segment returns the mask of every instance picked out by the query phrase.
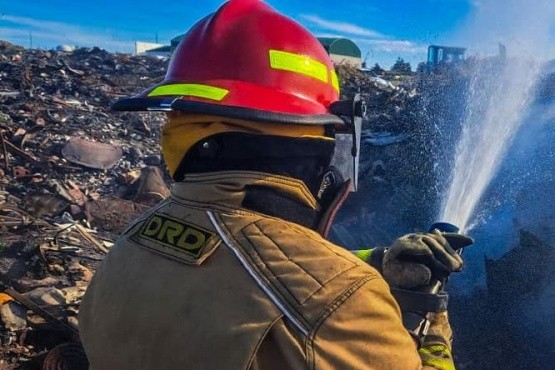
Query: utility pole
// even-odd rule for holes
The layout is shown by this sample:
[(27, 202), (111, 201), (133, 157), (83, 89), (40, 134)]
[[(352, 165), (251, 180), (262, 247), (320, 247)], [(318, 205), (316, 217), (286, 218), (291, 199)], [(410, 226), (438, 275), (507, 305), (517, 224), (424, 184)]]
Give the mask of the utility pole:
[(29, 43), (30, 47), (28, 48), (32, 49), (33, 47), (33, 43), (32, 34), (33, 33), (29, 32)]
[(159, 43), (158, 32), (156, 32), (155, 35), (155, 43)]

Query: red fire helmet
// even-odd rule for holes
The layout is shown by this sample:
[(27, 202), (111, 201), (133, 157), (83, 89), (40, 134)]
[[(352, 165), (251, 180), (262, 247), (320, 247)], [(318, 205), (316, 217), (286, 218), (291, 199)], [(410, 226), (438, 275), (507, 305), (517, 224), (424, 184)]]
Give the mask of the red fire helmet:
[(296, 22), (277, 12), (261, 0), (229, 0), (216, 11), (196, 23), (183, 38), (173, 53), (164, 81), (132, 97), (118, 100), (111, 108), (119, 111), (168, 110), (224, 116), (252, 120), (306, 124), (344, 124), (340, 118), (329, 111), (330, 104), (339, 99), (339, 85), (332, 61), (320, 42), (307, 30)]

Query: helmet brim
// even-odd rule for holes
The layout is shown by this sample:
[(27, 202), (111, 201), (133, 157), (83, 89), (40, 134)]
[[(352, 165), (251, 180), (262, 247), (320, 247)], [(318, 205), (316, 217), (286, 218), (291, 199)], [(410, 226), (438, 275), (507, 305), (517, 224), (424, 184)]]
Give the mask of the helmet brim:
[(343, 125), (344, 121), (338, 116), (331, 114), (296, 114), (268, 111), (242, 107), (230, 106), (187, 100), (177, 97), (151, 98), (153, 97), (132, 97), (118, 100), (113, 104), (111, 108), (116, 111), (168, 111), (187, 112), (200, 114), (213, 115), (255, 121), (259, 121), (281, 123), (289, 123), (313, 125)]

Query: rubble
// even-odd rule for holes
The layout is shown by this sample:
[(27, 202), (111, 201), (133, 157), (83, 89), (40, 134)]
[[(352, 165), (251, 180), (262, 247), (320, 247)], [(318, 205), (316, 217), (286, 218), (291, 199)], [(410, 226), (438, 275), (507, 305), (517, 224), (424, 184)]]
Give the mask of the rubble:
[(110, 105), (119, 97), (130, 95), (161, 80), (165, 73), (167, 62), (156, 58), (109, 53), (97, 48), (62, 51), (29, 50), (0, 41), (0, 282), (4, 297), (0, 301), (0, 342), (0, 369), (76, 369), (73, 365), (65, 367), (61, 353), (77, 353), (77, 363), (85, 356), (78, 350), (77, 320), (78, 306), (94, 271), (119, 234), (133, 218), (170, 194), (159, 153), (160, 128), (166, 118), (159, 114), (110, 112)]
[(485, 258), (488, 291), (474, 293), (471, 297), (460, 298), (455, 295), (450, 296), (452, 308), (450, 314), (453, 326), (458, 328), (459, 335), (454, 350), (462, 369), (490, 369), (494, 368), (507, 369), (545, 369), (547, 364), (552, 363), (555, 346), (555, 338), (553, 309), (555, 302), (555, 270), (552, 266), (555, 262), (555, 244), (547, 242), (527, 230), (521, 229), (515, 247), (498, 260)]
[(24, 329), (27, 325), (27, 312), (25, 308), (21, 305), (14, 301), (10, 301), (3, 304), (0, 308), (0, 317), (5, 328), (9, 331), (16, 331)]
[[(420, 83), (418, 76), (387, 76), (392, 79), (386, 84), (374, 76), (343, 64), (338, 71), (343, 97), (348, 98), (359, 91), (367, 103), (367, 116), (363, 122), (359, 171), (360, 187), (356, 193), (351, 194), (340, 211), (332, 227), (331, 238), (340, 245), (348, 246), (352, 248), (364, 248), (369, 245), (387, 245), (397, 236), (409, 230), (413, 230), (415, 225), (425, 222), (426, 212), (422, 212), (421, 204), (426, 207), (434, 206), (427, 199), (422, 189), (430, 189), (424, 178), (434, 171), (426, 171), (432, 164), (426, 162), (432, 157), (426, 156), (427, 136), (423, 134), (426, 124), (422, 107), (422, 95), (419, 89)], [(353, 230), (364, 230), (364, 232), (353, 232)], [(418, 214), (414, 214), (416, 209), (420, 210)]]
[(118, 146), (77, 138), (70, 138), (62, 149), (62, 156), (70, 162), (94, 169), (111, 169), (120, 160), (123, 154), (122, 149)]

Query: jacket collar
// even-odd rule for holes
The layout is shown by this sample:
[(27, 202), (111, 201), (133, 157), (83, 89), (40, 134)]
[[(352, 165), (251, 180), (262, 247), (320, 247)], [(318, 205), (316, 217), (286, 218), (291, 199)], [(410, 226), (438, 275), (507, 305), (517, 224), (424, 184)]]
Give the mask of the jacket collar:
[(195, 174), (187, 174), (182, 182), (175, 183), (172, 187), (172, 197), (177, 201), (193, 202), (197, 205), (213, 209), (228, 210), (232, 209), (259, 213), (297, 223), (317, 231), (325, 235), (337, 210), (348, 192), (348, 186), (343, 186), (341, 191), (328, 209), (323, 209), (303, 181), (289, 177), (261, 172), (249, 171), (218, 171)]

